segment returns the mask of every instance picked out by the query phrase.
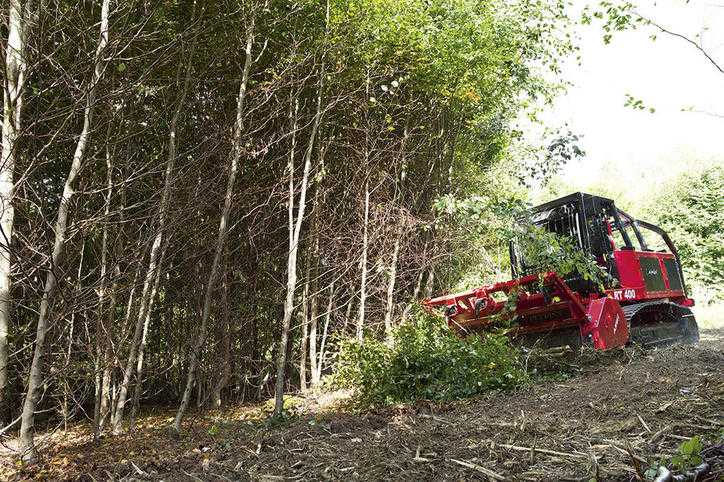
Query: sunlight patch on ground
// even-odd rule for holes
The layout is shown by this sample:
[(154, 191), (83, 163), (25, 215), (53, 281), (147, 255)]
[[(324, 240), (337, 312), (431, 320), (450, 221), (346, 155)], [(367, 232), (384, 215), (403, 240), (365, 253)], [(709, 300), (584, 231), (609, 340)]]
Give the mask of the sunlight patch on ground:
[(715, 303), (707, 305), (696, 305), (693, 309), (699, 327), (705, 329), (717, 329), (724, 328), (724, 303)]

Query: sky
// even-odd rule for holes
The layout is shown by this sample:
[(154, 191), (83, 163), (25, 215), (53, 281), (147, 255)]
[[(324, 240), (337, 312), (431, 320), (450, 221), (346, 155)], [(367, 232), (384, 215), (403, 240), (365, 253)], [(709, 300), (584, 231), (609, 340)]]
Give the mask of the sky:
[[(724, 162), (724, 76), (693, 46), (678, 38), (660, 33), (654, 42), (648, 37), (656, 31), (651, 27), (642, 27), (638, 30), (616, 33), (608, 46), (603, 43), (601, 23), (579, 27), (581, 65), (572, 60), (564, 67), (564, 77), (574, 84), (541, 118), (545, 124), (555, 126), (567, 125), (573, 132), (583, 135), (581, 144), (586, 152), (585, 158), (565, 166), (560, 175), (566, 183), (582, 190), (598, 182), (604, 175), (612, 184), (636, 186), (637, 182), (658, 183), (698, 163)], [(711, 56), (724, 66), (724, 0), (658, 1), (632, 0), (639, 5), (636, 10), (668, 29), (698, 40)], [(656, 109), (654, 113), (624, 107), (627, 93)], [(688, 108), (718, 113), (721, 117), (681, 110)], [(578, 11), (589, 2), (585, 0), (574, 0), (574, 9)]]

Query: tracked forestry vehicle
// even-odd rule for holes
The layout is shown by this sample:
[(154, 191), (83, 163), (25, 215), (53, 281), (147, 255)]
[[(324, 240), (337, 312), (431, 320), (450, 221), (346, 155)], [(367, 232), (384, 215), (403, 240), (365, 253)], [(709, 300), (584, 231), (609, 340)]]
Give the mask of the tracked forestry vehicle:
[[(575, 193), (533, 208), (531, 214), (533, 224), (550, 232), (569, 237), (584, 252), (593, 257), (609, 279), (602, 287), (575, 273), (564, 276), (555, 272), (540, 272), (527, 264), (515, 240), (510, 243), (510, 261), (513, 280), (483, 286), (467, 291), (423, 300), (423, 306), (427, 311), (443, 310), (449, 326), (462, 336), (499, 327), (502, 318), (510, 324), (509, 335), (526, 345), (558, 346), (567, 345), (576, 348), (586, 344), (601, 350), (622, 346), (632, 342), (647, 346), (658, 346), (676, 343), (696, 343), (699, 337), (697, 324), (691, 309), (695, 301), (688, 297), (680, 260), (674, 244), (667, 234), (657, 226), (634, 218), (617, 208), (612, 200), (583, 193)], [(515, 303), (507, 302), (509, 297), (515, 297)]]

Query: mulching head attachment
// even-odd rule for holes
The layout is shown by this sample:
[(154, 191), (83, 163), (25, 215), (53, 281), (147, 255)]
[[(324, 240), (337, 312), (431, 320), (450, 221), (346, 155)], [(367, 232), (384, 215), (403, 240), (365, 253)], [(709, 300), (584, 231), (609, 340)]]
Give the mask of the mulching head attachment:
[(518, 279), (494, 284), (459, 293), (423, 300), (423, 306), (430, 312), (443, 307), (446, 319), (450, 327), (461, 336), (505, 327), (508, 334), (526, 345), (563, 346), (579, 347), (583, 342), (588, 342), (598, 349), (605, 349), (624, 345), (628, 340), (628, 330), (626, 320), (619, 304), (610, 298), (590, 299), (582, 300), (579, 294), (571, 290), (564, 280), (554, 272), (526, 276)]

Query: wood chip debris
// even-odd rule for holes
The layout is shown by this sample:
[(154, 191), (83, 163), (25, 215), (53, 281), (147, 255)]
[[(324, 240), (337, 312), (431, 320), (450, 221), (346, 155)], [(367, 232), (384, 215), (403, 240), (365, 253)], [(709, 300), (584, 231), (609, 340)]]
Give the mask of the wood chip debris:
[(491, 470), (476, 464), (455, 459), (449, 459), (450, 461), (460, 465), (477, 471), (484, 474), (491, 479), (501, 481), (507, 480), (503, 476)]

